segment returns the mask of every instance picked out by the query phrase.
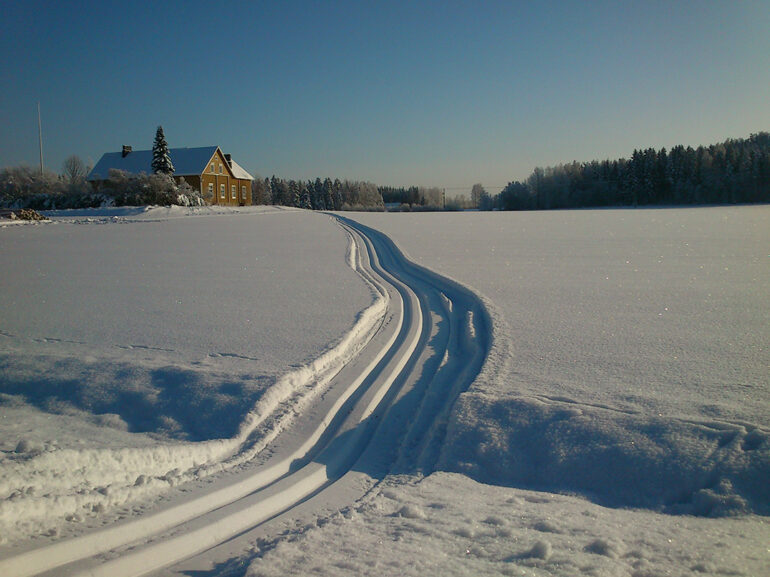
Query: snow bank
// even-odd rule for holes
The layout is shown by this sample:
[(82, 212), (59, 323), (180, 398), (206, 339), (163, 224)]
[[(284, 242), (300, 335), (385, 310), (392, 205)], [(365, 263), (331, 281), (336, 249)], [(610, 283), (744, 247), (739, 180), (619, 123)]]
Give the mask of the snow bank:
[(490, 398), (487, 394), (465, 394), (457, 406), (450, 426), (451, 446), (446, 448), (442, 464), (444, 468), (464, 473), (486, 483), (558, 491), (577, 491), (604, 505), (642, 507), (676, 513), (711, 516), (739, 515), (751, 511), (770, 515), (770, 446), (768, 433), (754, 426), (711, 422), (695, 422), (636, 414), (623, 414), (615, 410), (580, 406), (575, 404), (514, 397)]

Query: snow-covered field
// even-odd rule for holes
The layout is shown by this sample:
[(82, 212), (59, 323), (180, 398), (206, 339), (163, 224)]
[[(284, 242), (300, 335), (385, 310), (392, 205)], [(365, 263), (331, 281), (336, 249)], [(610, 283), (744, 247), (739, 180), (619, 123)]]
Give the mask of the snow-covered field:
[[(69, 213), (52, 225), (13, 227), (3, 230), (1, 263), (5, 272), (1, 287), (4, 392), (22, 392), (36, 407), (109, 414), (114, 429), (159, 433), (184, 441), (229, 436), (236, 431), (247, 407), (278, 374), (313, 360), (328, 345), (351, 328), (358, 313), (369, 305), (372, 297), (343, 259), (348, 241), (334, 226), (307, 226), (321, 220), (311, 215), (272, 210), (215, 217), (213, 211), (194, 211), (209, 217), (172, 218), (182, 210), (156, 209), (115, 217), (79, 217)], [(46, 441), (32, 429), (23, 437), (35, 445)], [(107, 440), (88, 436), (76, 440), (81, 445), (101, 444)], [(14, 440), (3, 436), (0, 448), (9, 451)], [(145, 442), (129, 435), (125, 442)], [(207, 407), (195, 406), (205, 397)]]
[[(604, 504), (658, 508), (701, 514), (719, 514), (713, 507), (770, 513), (770, 466), (767, 441), (770, 412), (770, 255), (770, 208), (764, 207), (580, 211), (502, 214), (362, 215), (358, 219), (387, 233), (416, 261), (476, 289), (489, 300), (503, 327), (487, 374), (475, 384), (457, 412), (445, 468), (469, 474), (486, 483), (579, 491)], [(704, 491), (723, 489), (726, 499), (711, 503)]]
[[(409, 268), (381, 241), (340, 226), (330, 216), (278, 209), (140, 209), (55, 215), (53, 223), (0, 228), (2, 276), (0, 303), (0, 564), (18, 553), (92, 532), (121, 518), (136, 519), (214, 486), (275, 455), (291, 453), (280, 442), (315, 412), (356, 367), (373, 366), (386, 340), (405, 341), (388, 362), (408, 373), (386, 414), (366, 451), (350, 473), (303, 505), (221, 547), (159, 572), (163, 574), (261, 575), (310, 574), (762, 575), (770, 573), (770, 427), (769, 366), (770, 207), (535, 212), (531, 213), (345, 214), (388, 235), (414, 261), (475, 290), (486, 305), (492, 328), (487, 360), (475, 380), (453, 392), (451, 375), (473, 375), (462, 368), (488, 325), (458, 287)], [(382, 288), (376, 258), (417, 291), (422, 308), (405, 289)], [(429, 387), (427, 374), (451, 391), (446, 410)], [(398, 456), (384, 473), (379, 463), (393, 451)], [(369, 439), (358, 425), (347, 433)], [(424, 296), (435, 281), (439, 296)], [(425, 387), (423, 401), (412, 400)]]

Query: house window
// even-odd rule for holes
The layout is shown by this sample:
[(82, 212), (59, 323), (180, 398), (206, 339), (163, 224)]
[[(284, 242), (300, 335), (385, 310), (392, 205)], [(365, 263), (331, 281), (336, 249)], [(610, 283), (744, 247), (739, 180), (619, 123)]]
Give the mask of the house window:
[(211, 162), (210, 171), (212, 174), (215, 173), (215, 164)]
[(208, 196), (211, 198), (213, 198), (214, 192), (214, 187), (213, 183), (209, 183), (208, 186)]
[(219, 167), (219, 174), (222, 174), (223, 172), (223, 168), (222, 164), (219, 164), (218, 169)]
[(233, 200), (237, 199), (236, 198), (236, 185), (231, 185), (231, 195)]
[(242, 186), (241, 188), (241, 192), (242, 198), (244, 201), (246, 198), (246, 186)]
[(225, 184), (221, 184), (220, 187), (220, 198), (222, 199), (226, 199), (226, 191)]

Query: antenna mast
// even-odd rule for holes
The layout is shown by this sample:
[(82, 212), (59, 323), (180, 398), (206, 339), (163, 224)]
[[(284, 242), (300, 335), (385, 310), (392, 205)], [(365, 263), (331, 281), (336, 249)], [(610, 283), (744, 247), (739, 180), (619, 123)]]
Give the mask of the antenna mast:
[(42, 131), (41, 119), (40, 106), (40, 102), (38, 102), (38, 114), (39, 136), (40, 160), (40, 173), (42, 177), (44, 169), (43, 160), (43, 154)]

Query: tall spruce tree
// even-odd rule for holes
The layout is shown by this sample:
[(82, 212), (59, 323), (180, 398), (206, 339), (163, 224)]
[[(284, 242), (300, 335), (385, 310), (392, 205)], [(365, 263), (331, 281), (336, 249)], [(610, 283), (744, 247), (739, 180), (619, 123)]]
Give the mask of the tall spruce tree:
[(289, 184), (290, 202), (290, 206), (297, 207), (301, 207), (301, 194), (299, 185), (298, 181), (290, 180)]
[(326, 210), (335, 210), (333, 196), (333, 183), (328, 176), (323, 182), (322, 187), (324, 202)]
[(174, 167), (170, 155), (169, 149), (167, 144), (162, 126), (158, 126), (152, 151), (153, 151), (153, 157), (152, 166), (153, 172), (157, 174), (160, 173), (171, 175), (174, 173)]
[(311, 210), (312, 208), (311, 196), (307, 186), (305, 183), (300, 183), (300, 208)]

